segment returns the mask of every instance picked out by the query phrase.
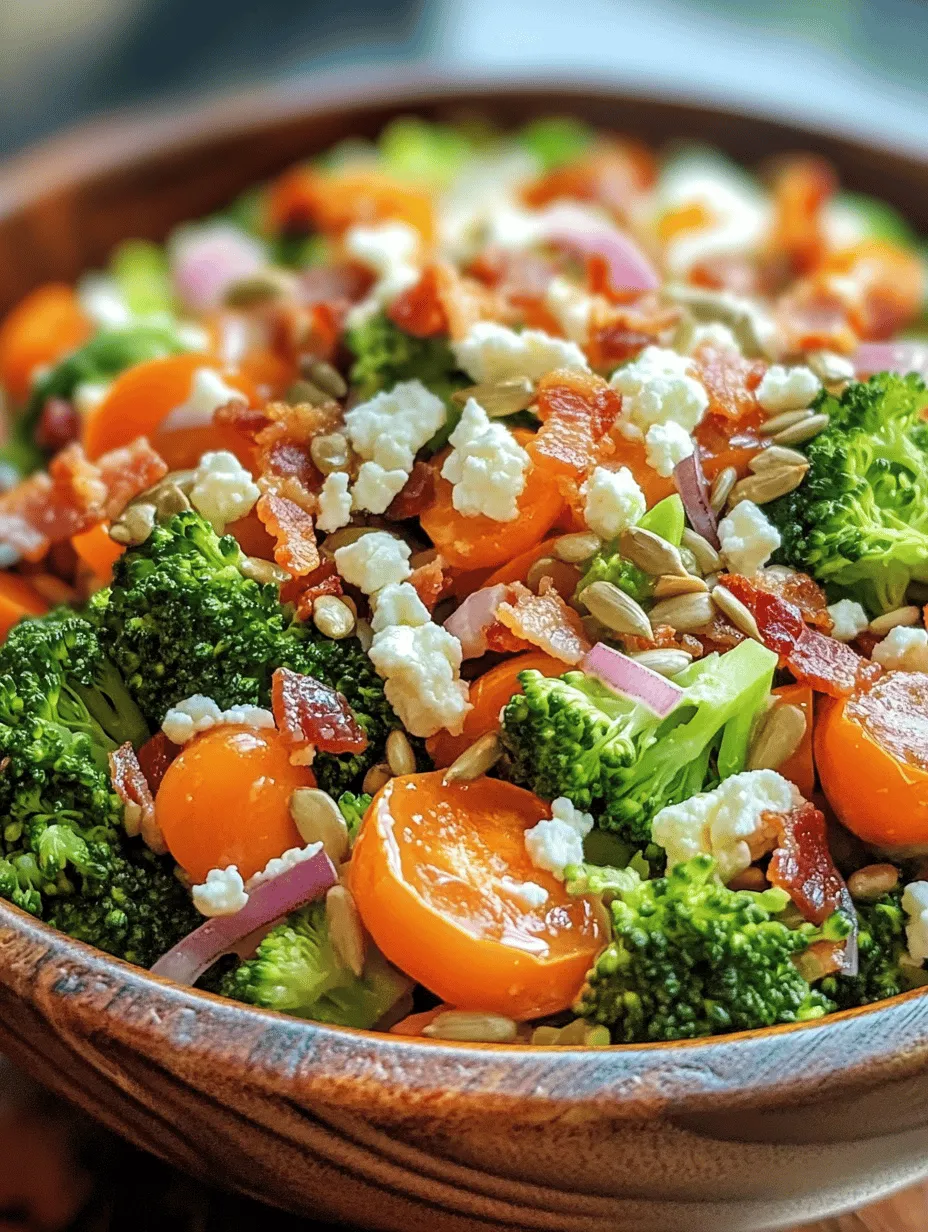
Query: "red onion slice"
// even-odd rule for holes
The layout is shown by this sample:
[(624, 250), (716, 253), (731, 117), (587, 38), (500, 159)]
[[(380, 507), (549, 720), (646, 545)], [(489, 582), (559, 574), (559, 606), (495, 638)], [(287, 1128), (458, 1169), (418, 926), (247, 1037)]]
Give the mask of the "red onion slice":
[(258, 884), (250, 892), (247, 904), (239, 911), (230, 915), (213, 917), (189, 934), (157, 961), (151, 969), (152, 973), (180, 984), (191, 985), (222, 955), (231, 951), (246, 938), (303, 905), (319, 897), (338, 881), (338, 874), (333, 864), (320, 846), (319, 852), (276, 877)]
[(495, 620), (498, 606), (508, 598), (509, 587), (505, 584), (499, 584), (472, 592), (444, 622), (444, 628), (461, 642), (464, 659), (479, 657), (486, 653), (488, 648), (486, 633)]
[(174, 287), (184, 306), (194, 312), (205, 312), (219, 306), (225, 293), (232, 284), (257, 272), (267, 264), (267, 258), (263, 245), (233, 225), (221, 221), (187, 227), (178, 231), (169, 243), (169, 259)]
[(546, 211), (540, 231), (541, 238), (555, 245), (586, 256), (601, 256), (608, 264), (610, 284), (615, 292), (655, 290), (660, 284), (658, 274), (650, 261), (630, 236), (584, 210), (565, 204), (553, 206)]
[(692, 529), (708, 541), (712, 547), (718, 550), (720, 546), (716, 516), (711, 507), (708, 487), (699, 456), (698, 450), (678, 463), (673, 472), (674, 482), (682, 501)]
[(614, 691), (636, 702), (643, 704), (660, 718), (666, 717), (678, 704), (684, 693), (682, 688), (652, 670), (601, 642), (593, 646), (581, 663), (581, 670), (596, 677)]
[(916, 373), (928, 381), (928, 344), (915, 340), (903, 340), (894, 342), (866, 342), (861, 344), (851, 359), (858, 376), (882, 372), (890, 372), (902, 375)]

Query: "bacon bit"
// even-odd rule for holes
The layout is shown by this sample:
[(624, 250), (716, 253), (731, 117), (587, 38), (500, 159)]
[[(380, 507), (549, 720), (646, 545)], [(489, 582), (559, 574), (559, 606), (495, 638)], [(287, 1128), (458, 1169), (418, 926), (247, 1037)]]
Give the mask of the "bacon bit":
[(576, 665), (591, 648), (585, 636), (579, 615), (564, 602), (548, 578), (543, 578), (537, 596), (520, 582), (513, 583), (511, 590), (513, 601), (500, 604), (497, 610), (497, 619), (520, 638), (571, 665)]
[(155, 819), (154, 799), (147, 780), (131, 743), (127, 742), (109, 754), (109, 766), (113, 788), (124, 806), (124, 826), (130, 838), (140, 834), (146, 845), (157, 855), (165, 855), (168, 849)]
[(559, 478), (583, 480), (594, 462), (596, 445), (613, 426), (621, 410), (621, 400), (605, 381), (590, 373), (556, 370), (543, 378), (538, 387), (538, 412), (543, 424), (531, 443), (533, 459)]
[(314, 493), (321, 485), (322, 476), (312, 461), (309, 446), (315, 436), (336, 430), (343, 423), (343, 410), (335, 400), (319, 405), (272, 402), (263, 409), (268, 423), (255, 436), (259, 485), (265, 493), (281, 496), (297, 505), (306, 513), (314, 512), (316, 504)]
[(831, 255), (822, 268), (826, 275), (834, 275), (845, 283), (850, 282), (857, 290), (856, 311), (851, 317), (852, 324), (861, 337), (869, 339), (884, 339), (892, 337), (919, 316), (925, 293), (925, 273), (918, 253), (905, 250), (886, 240), (870, 239)]
[(535, 649), (534, 644), (516, 635), (505, 625), (496, 618), (486, 629), (484, 634), (487, 650), (495, 653), (514, 654)]
[(766, 645), (782, 657), (790, 654), (806, 630), (801, 611), (797, 605), (782, 598), (777, 594), (758, 586), (755, 581), (740, 575), (724, 575), (723, 582), (725, 587), (749, 609), (754, 616)]
[[(320, 580), (302, 590), (296, 602), (296, 615), (298, 620), (305, 621), (311, 618), (313, 609), (317, 599), (325, 595), (341, 596), (344, 592), (338, 573), (332, 572)], [(319, 573), (328, 562), (324, 563), (315, 573)]]
[(857, 691), (869, 688), (883, 673), (880, 665), (863, 658), (850, 647), (813, 629), (805, 628), (801, 638), (786, 656), (786, 664), (797, 680), (808, 684), (816, 691), (825, 693), (832, 697), (846, 697)]
[(656, 165), (653, 155), (641, 144), (632, 140), (616, 140), (601, 144), (592, 152), (542, 176), (523, 191), (523, 198), (529, 206), (539, 207), (564, 199), (586, 201), (603, 206), (619, 220), (626, 220), (643, 192), (653, 184), (656, 177)]
[(781, 282), (810, 272), (818, 266), (828, 249), (825, 209), (837, 189), (837, 181), (833, 168), (823, 159), (810, 155), (793, 156), (777, 169), (772, 186), (774, 212), (771, 246), (771, 255)]
[(44, 402), (35, 431), (36, 444), (45, 452), (55, 452), (77, 440), (80, 434), (80, 418), (72, 402), (64, 398), (50, 397)]
[(268, 532), (276, 541), (274, 552), (275, 561), (295, 577), (303, 576), (315, 570), (321, 561), (316, 544), (313, 517), (288, 497), (266, 492), (257, 502), (256, 513)]
[(363, 752), (367, 747), (368, 739), (344, 696), (311, 676), (298, 674), (285, 668), (278, 668), (272, 676), (272, 711), (284, 744), (296, 752), (312, 746), (320, 751), (334, 754)]
[(767, 367), (763, 361), (747, 359), (735, 351), (705, 343), (698, 347), (693, 356), (693, 364), (698, 379), (704, 386), (710, 398), (707, 413), (722, 416), (728, 420), (739, 421), (758, 410), (755, 392), (762, 379)]
[(147, 782), (152, 795), (156, 795), (166, 771), (180, 751), (180, 747), (172, 742), (162, 731), (158, 731), (141, 746), (137, 753), (138, 764)]
[(498, 298), (477, 280), (462, 276), (450, 262), (438, 261), (426, 268), (418, 282), (395, 299), (388, 311), (389, 318), (404, 331), (419, 337), (429, 337), (445, 334), (456, 340), (464, 337), (473, 325), (483, 319), (498, 319), (501, 314)]
[(823, 349), (851, 355), (858, 345), (859, 337), (852, 323), (855, 315), (860, 315), (860, 298), (848, 293), (846, 284), (830, 277), (814, 276), (799, 280), (776, 301), (774, 313), (785, 351), (791, 354)]
[(719, 254), (694, 264), (689, 272), (688, 279), (692, 284), (709, 289), (728, 291), (740, 296), (751, 297), (766, 293), (768, 289), (761, 276), (762, 272), (758, 267), (757, 261), (751, 258), (734, 254)]
[(139, 437), (128, 445), (109, 452), (101, 456), (96, 463), (102, 481), (108, 493), (103, 509), (106, 519), (113, 520), (122, 512), (130, 500), (154, 485), (168, 473), (168, 466), (144, 437)]
[(614, 368), (618, 364), (636, 356), (649, 345), (658, 345), (667, 339), (681, 318), (683, 312), (678, 307), (662, 305), (652, 293), (642, 297), (633, 304), (618, 306), (597, 306), (592, 316), (586, 353), (593, 368), (597, 370)]
[(830, 633), (833, 627), (833, 621), (828, 611), (826, 595), (822, 589), (809, 575), (799, 572), (788, 575), (762, 572), (750, 581), (757, 589), (776, 595), (788, 603), (798, 608), (805, 623), (817, 628), (824, 633)]
[(249, 406), (237, 399), (233, 400), (218, 408), (213, 414), (213, 423), (220, 426), (228, 426), (254, 444), (259, 433), (271, 423), (263, 409)]
[(415, 463), (406, 483), (391, 503), (386, 512), (385, 517), (392, 521), (400, 521), (420, 516), (423, 511), (433, 503), (435, 488), (435, 468), (426, 462), (420, 460)]
[(770, 859), (766, 875), (772, 884), (786, 891), (805, 919), (817, 925), (823, 923), (839, 908), (853, 925), (854, 931), (845, 943), (841, 967), (847, 974), (857, 970), (857, 916), (848, 888), (835, 865), (829, 849), (824, 814), (811, 803), (805, 801), (787, 814), (770, 814), (765, 817), (775, 827), (779, 837), (779, 844)]
[(315, 266), (303, 272), (299, 278), (299, 296), (307, 306), (326, 304), (342, 314), (366, 296), (374, 281), (371, 271), (365, 266), (351, 261)]
[(434, 265), (425, 270), (417, 282), (397, 297), (390, 306), (387, 313), (389, 319), (403, 331), (416, 337), (426, 338), (449, 333), (448, 317), (439, 292), (437, 271)]
[(680, 649), (692, 655), (695, 660), (704, 654), (702, 640), (690, 634), (679, 634), (671, 625), (659, 624), (653, 628), (653, 637), (649, 639), (633, 635), (623, 635), (622, 639), (628, 652), (633, 653), (655, 649)]
[(431, 613), (446, 589), (447, 581), (444, 571), (445, 563), (440, 554), (425, 564), (414, 569), (409, 579), (410, 583), (414, 588), (422, 602)]
[(496, 248), (487, 248), (469, 265), (468, 274), (482, 283), (497, 290), (504, 299), (515, 306), (523, 306), (543, 299), (552, 280), (565, 268), (567, 260), (565, 255), (554, 257), (526, 250), (512, 250)]

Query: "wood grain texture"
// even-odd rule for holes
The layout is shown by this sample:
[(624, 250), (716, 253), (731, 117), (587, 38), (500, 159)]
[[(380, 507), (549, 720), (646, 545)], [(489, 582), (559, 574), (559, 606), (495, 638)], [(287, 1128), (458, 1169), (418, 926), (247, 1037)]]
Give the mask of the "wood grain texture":
[[(329, 1214), (377, 1230), (470, 1232), (505, 1227), (520, 1232), (736, 1232), (785, 1227), (858, 1207), (928, 1175), (928, 997), (920, 994), (816, 1025), (693, 1044), (594, 1051), (454, 1046), (321, 1028), (178, 989), (61, 937), (4, 904), (0, 908), (0, 1048), (55, 1090), (94, 1112), (113, 1128), (194, 1174), (307, 1215)], [(42, 278), (72, 276), (102, 260), (114, 241), (129, 235), (163, 236), (177, 221), (211, 210), (248, 184), (347, 135), (372, 134), (398, 110), (450, 115), (482, 109), (504, 122), (565, 110), (657, 141), (682, 136), (712, 141), (749, 162), (794, 147), (814, 147), (834, 159), (849, 186), (882, 194), (928, 228), (926, 169), (912, 160), (771, 123), (702, 108), (618, 97), (605, 90), (575, 92), (445, 84), (393, 85), (378, 102), (367, 83), (349, 80), (336, 92), (265, 94), (173, 117), (112, 122), (20, 159), (0, 176), (0, 305), (9, 304)]]

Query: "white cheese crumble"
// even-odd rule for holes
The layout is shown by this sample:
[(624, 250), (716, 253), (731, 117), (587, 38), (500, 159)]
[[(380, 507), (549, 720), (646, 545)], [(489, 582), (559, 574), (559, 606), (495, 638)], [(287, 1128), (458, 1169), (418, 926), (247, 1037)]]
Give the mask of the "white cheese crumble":
[(195, 908), (203, 915), (210, 918), (235, 914), (248, 904), (249, 898), (237, 866), (233, 865), (223, 869), (216, 868), (209, 870), (205, 883), (192, 886), (192, 897)]
[(665, 262), (672, 273), (685, 274), (697, 263), (725, 256), (747, 254), (757, 251), (763, 244), (769, 232), (772, 208), (764, 194), (747, 180), (743, 181), (724, 166), (697, 165), (694, 161), (690, 166), (681, 164), (664, 172), (657, 196), (662, 212), (669, 212), (689, 206), (700, 206), (705, 212), (707, 220), (704, 226), (682, 231), (672, 238), (665, 248)]
[(466, 714), (470, 708), (467, 684), (458, 677), (463, 654), (460, 642), (443, 628), (430, 621), (419, 626), (391, 625), (374, 634), (368, 656), (385, 683), (385, 695), (409, 733), (426, 738), (444, 729), (453, 735), (460, 734)]
[(771, 555), (781, 544), (781, 534), (768, 519), (761, 508), (749, 500), (742, 500), (717, 524), (722, 556), (731, 572), (750, 577), (757, 573), (768, 561)]
[(905, 886), (902, 897), (902, 906), (908, 917), (906, 930), (908, 954), (912, 961), (920, 967), (928, 957), (928, 881), (914, 881)]
[(261, 494), (249, 471), (244, 468), (236, 456), (228, 451), (222, 450), (209, 452), (203, 455), (194, 473), (193, 485), (189, 493), (190, 502), (212, 525), (220, 535), (227, 525), (245, 516), (251, 511)]
[(207, 367), (196, 369), (192, 377), (190, 393), (186, 401), (169, 412), (160, 425), (160, 431), (168, 431), (211, 426), (215, 411), (233, 401), (246, 403), (247, 399), (242, 392), (226, 384), (216, 371)]
[(344, 242), (347, 253), (376, 274), (377, 280), (367, 298), (350, 312), (348, 326), (358, 325), (379, 309), (418, 281), (420, 272), (416, 262), (421, 240), (418, 232), (405, 222), (393, 221), (374, 226), (354, 226), (345, 233)]
[(776, 830), (763, 818), (766, 813), (784, 814), (802, 801), (794, 785), (773, 770), (765, 769), (739, 773), (726, 779), (712, 791), (694, 796), (678, 804), (662, 808), (654, 818), (652, 832), (653, 840), (665, 849), (669, 868), (702, 853), (713, 855), (717, 864), (717, 875), (724, 884), (749, 867), (753, 860), (772, 848), (776, 840)]
[(693, 440), (689, 433), (676, 422), (670, 421), (663, 424), (654, 424), (648, 430), (645, 438), (647, 463), (663, 477), (671, 476), (677, 464), (693, 453), (695, 448)]
[(535, 867), (551, 872), (556, 878), (563, 881), (566, 867), (584, 862), (583, 840), (593, 828), (593, 816), (576, 809), (570, 800), (561, 796), (551, 803), (551, 819), (543, 819), (525, 832), (524, 839), (529, 858)]
[(374, 594), (371, 600), (373, 611), (371, 627), (374, 633), (379, 633), (391, 626), (419, 627), (429, 622), (432, 617), (413, 586), (407, 582), (388, 584)]
[(268, 710), (254, 706), (236, 706), (223, 711), (211, 697), (197, 694), (178, 702), (168, 710), (162, 723), (162, 731), (174, 744), (183, 745), (196, 735), (217, 726), (243, 726), (255, 728), (275, 728), (274, 715)]
[(363, 462), (360, 468), (351, 495), (353, 509), (357, 511), (368, 511), (375, 514), (383, 514), (406, 484), (409, 476), (405, 469), (386, 469), (376, 462)]
[(412, 468), (416, 454), (446, 422), (447, 410), (442, 400), (430, 392), (420, 380), (397, 383), (390, 391), (382, 391), (369, 400), (354, 407), (345, 415), (345, 430), (353, 448), (362, 460), (375, 462), (386, 471), (401, 469), (408, 473)]
[(410, 576), (411, 570), (408, 562), (411, 550), (408, 544), (385, 532), (374, 531), (335, 551), (334, 558), (337, 570), (343, 579), (369, 595), (392, 583), (400, 583)]
[(888, 670), (928, 672), (928, 631), (923, 628), (917, 628), (897, 626), (890, 630), (888, 634), (873, 648), (872, 659)]
[(483, 321), (475, 324), (464, 338), (452, 345), (457, 363), (478, 383), (492, 383), (524, 377), (536, 382), (554, 369), (588, 370), (589, 364), (576, 342), (558, 338), (539, 330), (515, 331), (495, 322)]
[(72, 398), (73, 405), (82, 418), (86, 417), (96, 406), (100, 404), (107, 395), (111, 386), (112, 382), (101, 382), (81, 381), (75, 388)]
[(837, 602), (828, 606), (827, 610), (833, 621), (831, 635), (834, 639), (845, 643), (853, 640), (868, 628), (869, 619), (863, 607), (858, 603), (849, 599), (842, 599)]
[(612, 539), (639, 521), (646, 511), (646, 501), (642, 491), (628, 467), (622, 467), (615, 472), (602, 467), (596, 467), (590, 477), (582, 486), (580, 490), (584, 500), (584, 517), (589, 528), (602, 539)]
[(317, 527), (328, 534), (348, 524), (351, 518), (352, 498), (348, 491), (349, 477), (345, 472), (333, 472), (327, 476), (318, 495), (317, 514)]
[(280, 856), (271, 859), (264, 869), (254, 874), (247, 882), (246, 890), (250, 892), (262, 883), (273, 879), (288, 871), (303, 862), (312, 858), (322, 850), (322, 842), (316, 842), (301, 848), (297, 847), (289, 849)]
[(807, 408), (821, 390), (821, 383), (811, 369), (805, 366), (798, 366), (787, 368), (781, 365), (772, 365), (765, 374), (756, 391), (757, 400), (763, 409), (771, 415)]
[(78, 282), (76, 288), (79, 303), (81, 308), (94, 324), (104, 329), (123, 328), (132, 324), (133, 315), (115, 278), (105, 274), (92, 273), (84, 275)]
[(585, 346), (589, 338), (591, 321), (597, 306), (596, 298), (586, 293), (566, 278), (559, 276), (551, 280), (545, 293), (545, 306), (558, 323), (567, 338), (581, 346)]
[(701, 421), (709, 404), (709, 397), (703, 385), (691, 375), (689, 358), (669, 349), (649, 345), (634, 361), (615, 371), (609, 384), (622, 396), (622, 415), (618, 426), (630, 437), (641, 439), (652, 425), (674, 422), (690, 434)]
[(549, 898), (549, 893), (544, 887), (535, 882), (530, 881), (522, 882), (516, 882), (507, 878), (502, 881), (502, 888), (525, 905), (531, 908), (537, 908), (545, 905)]
[(474, 398), (468, 398), (459, 422), (449, 439), (452, 450), (445, 461), (440, 474), (453, 485), (452, 502), (455, 509), (469, 517), (483, 515), (499, 522), (513, 521), (518, 515), (518, 498), (524, 489), (530, 457), (504, 425), (492, 421)]
[(691, 353), (704, 343), (722, 349), (735, 351), (740, 353), (741, 349), (739, 342), (730, 328), (721, 322), (710, 322), (705, 324), (696, 325), (693, 330), (689, 341), (688, 350)]

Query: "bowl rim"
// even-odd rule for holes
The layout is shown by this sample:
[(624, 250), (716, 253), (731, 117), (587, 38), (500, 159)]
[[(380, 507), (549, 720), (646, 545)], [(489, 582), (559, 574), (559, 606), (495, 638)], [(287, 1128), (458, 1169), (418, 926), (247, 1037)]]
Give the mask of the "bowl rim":
[[(578, 1101), (607, 1115), (680, 1114), (807, 1102), (811, 1088), (819, 1099), (923, 1073), (928, 1065), (928, 989), (917, 989), (882, 1002), (808, 1022), (687, 1041), (592, 1048), (456, 1043), (321, 1025), (176, 985), (70, 938), (6, 902), (0, 901), (0, 988), (73, 1030), (104, 1035), (129, 1025), (138, 1048), (167, 1033), (186, 1063), (239, 1077), (245, 1067), (249, 1084), (290, 1097), (339, 1091), (341, 1105), (365, 1110), (399, 1084), (418, 1099), (433, 1099), (452, 1088), (458, 1098), (485, 1111), (527, 1106), (553, 1114)], [(539, 91), (536, 81), (507, 72), (372, 72), (367, 69), (305, 78), (148, 113), (124, 111), (70, 129), (20, 153), (0, 168), (0, 219), (73, 184), (85, 182), (129, 163), (141, 164), (171, 149), (191, 148), (278, 122), (375, 107), (411, 111), (464, 96), (491, 107), (494, 99), (544, 98), (565, 111), (580, 101), (677, 107), (683, 112), (771, 125), (799, 141), (827, 141), (874, 156), (887, 153), (928, 174), (926, 161), (890, 145), (744, 107), (727, 107), (700, 96), (614, 87), (599, 77), (557, 77)], [(177, 1035), (178, 1021), (196, 1026)]]

